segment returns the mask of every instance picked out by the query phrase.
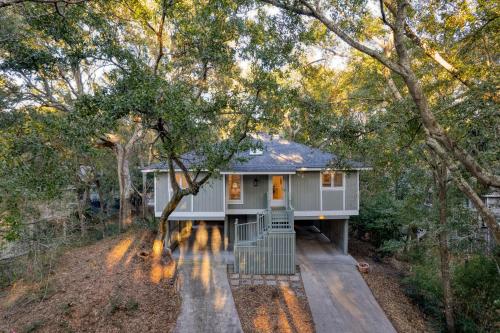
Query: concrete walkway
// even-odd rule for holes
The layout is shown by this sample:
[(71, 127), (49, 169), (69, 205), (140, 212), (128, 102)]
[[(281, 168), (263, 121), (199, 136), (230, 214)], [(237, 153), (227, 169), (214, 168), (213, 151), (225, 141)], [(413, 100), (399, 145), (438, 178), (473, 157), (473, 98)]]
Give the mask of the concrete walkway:
[(395, 333), (395, 330), (376, 300), (355, 266), (355, 261), (351, 256), (343, 255), (334, 249), (331, 243), (321, 234), (315, 231), (313, 227), (303, 227), (297, 229), (297, 255), (301, 270), (304, 285), (313, 317), (317, 333), (329, 332), (372, 333)]
[(222, 250), (222, 240), (220, 227), (202, 224), (193, 228), (192, 236), (180, 244), (173, 254), (178, 264), (182, 303), (181, 312), (177, 320), (175, 332), (180, 333), (213, 332), (242, 332), (241, 324), (237, 312), (227, 277), (226, 267), (231, 255)]

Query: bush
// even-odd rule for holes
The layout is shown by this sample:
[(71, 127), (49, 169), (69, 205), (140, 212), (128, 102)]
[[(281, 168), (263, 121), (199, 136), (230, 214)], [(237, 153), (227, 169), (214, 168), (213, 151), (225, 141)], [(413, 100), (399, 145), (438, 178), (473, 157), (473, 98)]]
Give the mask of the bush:
[(361, 202), (360, 213), (359, 215), (352, 219), (351, 225), (358, 235), (362, 235), (366, 232), (371, 233), (371, 240), (374, 245), (378, 247), (382, 245), (384, 241), (393, 240), (398, 240), (401, 236), (399, 230), (402, 224), (399, 217), (400, 213), (400, 203), (396, 200), (388, 193), (381, 193), (373, 197), (370, 197)]
[[(498, 316), (500, 309), (500, 277), (494, 259), (481, 255), (477, 255), (471, 259), (453, 268), (452, 289), (454, 293), (455, 317), (457, 332), (495, 332), (499, 325)], [(443, 330), (445, 325), (442, 287), (438, 262), (434, 260), (428, 260), (424, 263), (413, 266), (413, 271), (411, 275), (403, 280), (405, 291), (418, 305), (424, 313), (434, 318)]]
[(403, 284), (405, 288), (405, 292), (416, 302), (423, 312), (441, 321), (443, 319), (442, 310), (442, 295), (443, 295), (439, 270), (437, 266), (433, 261), (427, 264), (417, 265), (413, 267), (413, 274), (403, 280)]
[(483, 256), (476, 256), (457, 267), (454, 271), (453, 287), (455, 296), (456, 312), (456, 317), (458, 329), (463, 332), (491, 332), (495, 331), (495, 326), (499, 324), (498, 315), (497, 315), (500, 310), (500, 277), (494, 259)]

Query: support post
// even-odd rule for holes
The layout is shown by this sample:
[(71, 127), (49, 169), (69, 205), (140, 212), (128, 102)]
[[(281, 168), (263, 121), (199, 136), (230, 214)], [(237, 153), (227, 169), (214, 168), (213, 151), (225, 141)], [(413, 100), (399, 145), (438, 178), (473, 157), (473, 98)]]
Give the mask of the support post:
[(346, 256), (348, 253), (348, 219), (345, 219), (343, 225), (344, 223), (343, 230), (343, 237), (344, 239), (343, 244), (343, 252)]
[(239, 233), (238, 226), (238, 218), (235, 218), (235, 244), (237, 244), (239, 240), (238, 233)]

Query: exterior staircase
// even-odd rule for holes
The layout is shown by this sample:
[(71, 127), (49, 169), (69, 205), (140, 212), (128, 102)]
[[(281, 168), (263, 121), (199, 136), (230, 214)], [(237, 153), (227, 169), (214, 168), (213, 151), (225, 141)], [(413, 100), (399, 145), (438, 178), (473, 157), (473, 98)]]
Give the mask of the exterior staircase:
[(236, 273), (245, 274), (295, 274), (295, 242), (294, 219), (294, 211), (290, 204), (286, 206), (281, 209), (276, 209), (268, 208), (257, 214), (257, 221), (241, 224), (236, 223), (235, 228), (235, 234), (234, 253), (235, 259), (234, 268)]

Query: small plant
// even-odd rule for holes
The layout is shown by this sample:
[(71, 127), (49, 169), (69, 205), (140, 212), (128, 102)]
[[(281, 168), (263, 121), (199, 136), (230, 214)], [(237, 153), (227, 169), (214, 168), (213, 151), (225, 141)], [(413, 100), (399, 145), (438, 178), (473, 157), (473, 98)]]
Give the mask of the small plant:
[(130, 297), (126, 299), (125, 300), (123, 296), (112, 296), (110, 300), (110, 302), (106, 311), (109, 315), (113, 315), (115, 313), (119, 311), (131, 312), (139, 309), (139, 303), (134, 298)]
[(138, 310), (139, 306), (139, 304), (135, 299), (131, 298), (129, 298), (125, 304), (124, 310), (125, 309), (127, 311), (133, 311)]
[(43, 325), (43, 321), (39, 320), (35, 320), (26, 326), (22, 331), (24, 333), (29, 333), (34, 332), (41, 328)]
[(63, 302), (59, 307), (62, 315), (69, 315), (72, 310), (73, 304), (74, 303), (68, 302)]

